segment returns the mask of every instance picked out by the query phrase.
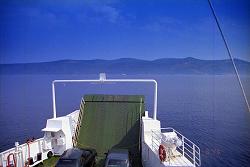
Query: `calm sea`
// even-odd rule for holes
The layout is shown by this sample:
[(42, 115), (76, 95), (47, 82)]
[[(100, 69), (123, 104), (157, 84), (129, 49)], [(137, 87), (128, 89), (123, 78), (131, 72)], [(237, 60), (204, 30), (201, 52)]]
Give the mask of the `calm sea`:
[[(250, 162), (250, 113), (248, 112), (235, 76), (191, 75), (112, 75), (107, 78), (141, 78), (156, 79), (159, 85), (158, 108), (158, 118), (162, 123), (162, 127), (172, 127), (180, 132), (193, 141), (200, 147), (201, 151), (202, 166), (249, 166)], [(6, 149), (13, 147), (16, 140), (22, 143), (27, 139), (33, 137), (38, 138), (43, 136), (41, 129), (45, 127), (47, 119), (52, 117), (52, 104), (51, 81), (55, 79), (97, 79), (97, 75), (14, 75), (0, 75), (0, 152)], [(111, 94), (144, 94), (146, 97), (146, 107), (152, 116), (153, 86), (149, 84), (119, 84), (115, 83), (105, 84), (95, 84), (57, 84), (56, 88), (57, 94), (57, 104), (58, 115), (61, 116), (71, 112), (79, 107), (80, 101), (84, 94), (102, 93)], [(243, 82), (246, 88), (248, 97), (250, 101), (250, 76), (243, 76)]]

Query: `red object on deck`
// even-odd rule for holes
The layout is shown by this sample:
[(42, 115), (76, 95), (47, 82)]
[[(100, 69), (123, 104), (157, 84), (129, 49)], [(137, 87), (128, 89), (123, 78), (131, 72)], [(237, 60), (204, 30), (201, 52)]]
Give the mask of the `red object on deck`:
[[(14, 165), (14, 167), (16, 167), (16, 162), (15, 155), (12, 153), (10, 153), (7, 158), (7, 167), (12, 167), (12, 165)], [(14, 163), (14, 164), (10, 164), (10, 156), (12, 156)]]
[(158, 152), (159, 150), (159, 158), (161, 162), (165, 161), (166, 159), (166, 151), (164, 146), (162, 145), (160, 145), (159, 148)]

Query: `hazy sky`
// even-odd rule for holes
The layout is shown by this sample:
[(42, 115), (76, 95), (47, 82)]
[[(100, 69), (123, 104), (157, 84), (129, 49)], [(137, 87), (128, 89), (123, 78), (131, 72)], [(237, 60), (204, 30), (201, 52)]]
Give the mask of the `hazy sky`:
[[(204, 59), (221, 59), (228, 58), (226, 51), (219, 34), (207, 2), (207, 0), (67, 0), (1, 0), (0, 5), (0, 63), (5, 63), (38, 62), (65, 59), (113, 59), (125, 57), (144, 59), (150, 60), (159, 58), (176, 57), (192, 57)], [(250, 0), (212, 0), (223, 29), (234, 56), (235, 57), (250, 61)]]

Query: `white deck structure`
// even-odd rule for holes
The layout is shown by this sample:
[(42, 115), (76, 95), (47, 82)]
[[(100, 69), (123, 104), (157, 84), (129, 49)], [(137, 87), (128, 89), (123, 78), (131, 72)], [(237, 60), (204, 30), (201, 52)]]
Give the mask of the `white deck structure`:
[[(142, 118), (142, 162), (144, 167), (153, 167), (151, 166), (164, 167), (166, 166), (171, 167), (192, 167), (199, 166), (201, 165), (200, 154), (200, 149), (193, 143), (178, 132), (172, 128), (161, 128), (161, 126), (160, 121), (149, 118), (147, 113), (146, 111), (145, 117)], [(159, 152), (158, 150), (160, 145), (167, 145), (168, 141), (167, 139), (171, 139), (173, 138), (177, 138), (181, 141), (181, 145), (180, 146), (173, 149), (169, 149), (169, 151), (167, 151), (167, 157), (166, 161), (162, 162), (160, 161), (159, 156)]]
[[(60, 155), (67, 149), (73, 146), (72, 140), (72, 136), (74, 135), (75, 128), (79, 113), (79, 110), (77, 110), (65, 116), (49, 119), (47, 121), (46, 127), (41, 131), (44, 131), (44, 137), (34, 140), (25, 143), (21, 145), (17, 142), (15, 143), (15, 147), (0, 153), (0, 167), (5, 167), (9, 164), (15, 165), (15, 167), (24, 167), (27, 162), (28, 158), (32, 158), (33, 164), (28, 166), (32, 167), (40, 163), (44, 160), (48, 158), (48, 153), (50, 152), (54, 155)], [(41, 158), (40, 160), (38, 154), (41, 154)], [(13, 159), (13, 154), (15, 159)]]

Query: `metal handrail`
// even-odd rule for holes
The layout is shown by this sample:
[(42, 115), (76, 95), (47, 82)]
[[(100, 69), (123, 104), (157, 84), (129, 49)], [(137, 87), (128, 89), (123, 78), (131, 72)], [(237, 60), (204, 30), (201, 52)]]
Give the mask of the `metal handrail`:
[[(2, 166), (4, 167), (7, 161), (7, 156), (12, 153), (15, 154), (16, 161), (19, 163), (24, 164), (24, 162), (27, 158), (28, 157), (27, 152), (28, 145), (27, 143), (23, 143), (25, 144), (17, 145), (14, 147), (10, 149), (4, 151), (0, 153), (0, 166)], [(38, 150), (42, 150), (42, 144), (44, 140), (44, 138), (40, 138), (35, 140), (30, 144), (37, 146), (35, 147), (38, 147)], [(32, 155), (33, 158), (36, 156)], [(11, 161), (13, 161), (12, 159)], [(39, 160), (38, 162), (40, 162)], [(16, 156), (17, 155), (19, 156)]]
[[(197, 153), (196, 149), (198, 149), (198, 153), (200, 154), (200, 150), (198, 146), (191, 141), (179, 132), (174, 129), (175, 128), (169, 127), (167, 128), (161, 128), (161, 130), (171, 130), (184, 138), (184, 140), (186, 140), (194, 146), (195, 146), (195, 149), (194, 149)], [(193, 147), (191, 146), (190, 146), (186, 141), (185, 144), (186, 144), (191, 148)]]
[(180, 139), (182, 140), (182, 144), (181, 146), (177, 148), (178, 152), (182, 153), (182, 155), (188, 159), (194, 166), (200, 166), (201, 164), (200, 155), (200, 151), (199, 147), (192, 142), (179, 132), (174, 129), (174, 128), (169, 127), (167, 128), (161, 128), (161, 131), (152, 131), (152, 148), (157, 149), (158, 149), (159, 146), (163, 139), (162, 134), (162, 130), (166, 130), (168, 132), (175, 132)]
[(99, 79), (85, 80), (54, 80), (52, 83), (52, 91), (53, 109), (53, 117), (55, 118), (57, 117), (56, 106), (56, 95), (55, 84), (58, 83), (110, 83), (115, 82), (124, 83), (153, 83), (154, 85), (154, 102), (153, 119), (156, 120), (157, 118), (157, 99), (158, 95), (157, 95), (158, 90), (157, 81), (153, 79), (106, 79), (106, 75), (103, 73), (101, 73)]

